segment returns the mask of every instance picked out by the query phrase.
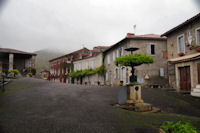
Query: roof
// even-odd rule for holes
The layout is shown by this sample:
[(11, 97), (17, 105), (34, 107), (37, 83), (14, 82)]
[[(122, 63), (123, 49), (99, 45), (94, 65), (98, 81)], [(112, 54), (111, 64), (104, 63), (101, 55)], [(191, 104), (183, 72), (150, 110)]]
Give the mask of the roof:
[(198, 13), (198, 14), (189, 19), (184, 22), (173, 28), (161, 35), (162, 36), (167, 36), (173, 32), (181, 28), (186, 25), (187, 25), (192, 22), (199, 20), (200, 20), (200, 13)]
[(178, 62), (183, 62), (192, 60), (199, 59), (200, 57), (200, 53), (194, 53), (196, 54), (192, 54), (188, 55), (175, 58), (171, 59), (170, 59), (167, 61), (173, 63)]
[(6, 48), (0, 48), (0, 53), (7, 53), (20, 54), (32, 55), (36, 55), (38, 54), (26, 52), (14, 49)]
[(95, 57), (99, 55), (100, 54), (102, 53), (100, 51), (99, 53), (95, 54), (97, 55), (87, 56), (81, 59), (78, 59), (74, 60), (74, 62), (87, 59)]
[(62, 56), (56, 57), (58, 58), (54, 58), (50, 60), (48, 61), (51, 62), (58, 59), (65, 57), (72, 54), (80, 52), (82, 50), (87, 49), (89, 51), (88, 49), (84, 47), (84, 48), (78, 50), (67, 54)]
[(106, 49), (110, 47), (111, 46), (96, 46), (97, 48)]
[(135, 35), (132, 33), (127, 33), (127, 36), (123, 39), (117, 43), (111, 46), (103, 52), (105, 53), (109, 51), (115, 47), (118, 47), (116, 46), (120, 45), (120, 43), (128, 39), (139, 40), (164, 40), (168, 39), (164, 36), (162, 36), (155, 34), (151, 34), (139, 35)]

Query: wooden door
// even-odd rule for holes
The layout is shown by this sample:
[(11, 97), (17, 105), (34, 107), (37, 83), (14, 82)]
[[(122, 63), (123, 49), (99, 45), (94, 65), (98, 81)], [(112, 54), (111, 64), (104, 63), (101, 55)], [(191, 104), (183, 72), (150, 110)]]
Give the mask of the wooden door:
[(198, 79), (198, 84), (200, 84), (200, 62), (198, 65), (197, 63), (197, 67)]
[(180, 67), (179, 69), (180, 75), (180, 90), (183, 91), (191, 91), (191, 82), (190, 71), (190, 67), (188, 66), (184, 67)]

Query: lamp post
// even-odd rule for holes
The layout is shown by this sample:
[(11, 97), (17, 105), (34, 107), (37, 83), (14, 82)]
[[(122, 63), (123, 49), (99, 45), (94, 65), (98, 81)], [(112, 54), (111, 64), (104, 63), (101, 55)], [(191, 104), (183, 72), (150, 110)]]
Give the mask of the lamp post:
[[(133, 63), (131, 63), (131, 66), (132, 70), (131, 71), (132, 75), (130, 77), (130, 81), (131, 83), (136, 82), (137, 82), (137, 76), (135, 74), (135, 68), (133, 67), (138, 66)], [(139, 48), (138, 48), (129, 48), (125, 49), (126, 51), (131, 52), (132, 55), (134, 50), (135, 51), (139, 50)]]

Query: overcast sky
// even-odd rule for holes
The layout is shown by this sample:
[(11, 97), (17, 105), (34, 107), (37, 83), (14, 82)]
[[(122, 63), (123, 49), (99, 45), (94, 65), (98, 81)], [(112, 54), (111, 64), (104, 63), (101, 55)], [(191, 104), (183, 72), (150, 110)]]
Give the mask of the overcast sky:
[(195, 15), (200, 12), (200, 0), (126, 0), (6, 0), (2, 3), (3, 0), (0, 0), (0, 46), (2, 47), (13, 48), (32, 52), (36, 50), (47, 48), (53, 48), (65, 50), (75, 50), (83, 47), (83, 45), (86, 47), (91, 48), (98, 45), (112, 45), (124, 38), (127, 32), (134, 32), (133, 25), (136, 25), (136, 34), (146, 34), (150, 33), (161, 34)]

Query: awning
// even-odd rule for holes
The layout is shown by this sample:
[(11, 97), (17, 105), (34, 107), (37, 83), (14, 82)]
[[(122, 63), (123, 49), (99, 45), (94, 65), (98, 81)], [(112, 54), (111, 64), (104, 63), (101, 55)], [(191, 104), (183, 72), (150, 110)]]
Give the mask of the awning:
[(198, 59), (200, 58), (200, 53), (194, 53), (196, 54), (192, 54), (179, 57), (171, 59), (168, 60), (168, 62), (172, 63), (181, 62), (185, 62)]

